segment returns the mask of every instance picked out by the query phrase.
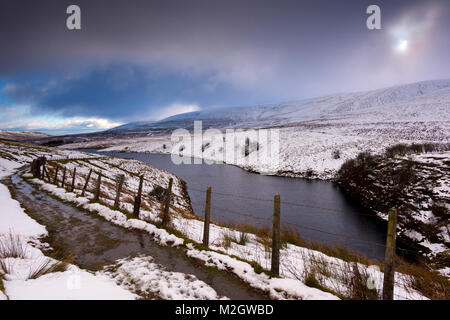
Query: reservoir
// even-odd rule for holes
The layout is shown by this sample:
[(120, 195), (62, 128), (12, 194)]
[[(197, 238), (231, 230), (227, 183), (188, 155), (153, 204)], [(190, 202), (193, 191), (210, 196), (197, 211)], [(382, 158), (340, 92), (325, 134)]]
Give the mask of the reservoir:
[[(204, 216), (205, 191), (208, 185), (212, 187), (212, 196), (211, 219), (220, 222), (232, 222), (237, 225), (241, 223), (272, 227), (273, 200), (274, 194), (280, 194), (281, 202), (281, 226), (299, 232), (303, 239), (310, 241), (318, 241), (328, 244), (336, 243), (344, 245), (353, 251), (378, 260), (384, 260), (386, 229), (386, 224), (369, 211), (348, 198), (334, 182), (317, 180), (262, 175), (248, 172), (235, 166), (223, 164), (183, 164), (177, 165), (172, 162), (170, 154), (124, 153), (106, 152), (102, 154), (124, 158), (130, 158), (145, 162), (157, 167), (171, 172), (186, 181), (194, 212), (200, 216)], [(83, 149), (81, 151), (97, 153), (92, 149)]]

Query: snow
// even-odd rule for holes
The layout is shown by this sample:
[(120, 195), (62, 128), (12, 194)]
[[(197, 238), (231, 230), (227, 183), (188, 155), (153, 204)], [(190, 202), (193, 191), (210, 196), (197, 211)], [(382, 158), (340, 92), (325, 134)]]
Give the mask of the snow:
[(138, 296), (118, 286), (108, 277), (98, 274), (93, 274), (73, 266), (68, 271), (48, 274), (35, 279), (30, 279), (26, 280), (20, 279), (9, 280), (4, 282), (6, 291), (10, 299), (19, 300), (115, 300), (135, 300)]
[[(157, 122), (130, 124), (109, 130), (116, 135), (111, 138), (93, 137), (91, 141), (65, 145), (60, 148), (77, 148), (102, 146), (102, 151), (166, 153), (179, 154), (179, 147), (167, 132), (180, 128), (192, 129), (194, 120), (203, 120), (203, 129), (214, 128), (224, 131), (229, 128), (238, 129), (256, 129), (261, 128), (278, 129), (280, 138), (279, 161), (267, 156), (267, 148), (262, 146), (259, 151), (252, 152), (257, 161), (253, 161), (243, 155), (246, 133), (239, 134), (236, 149), (241, 153), (234, 162), (225, 156), (221, 137), (212, 140), (206, 151), (202, 152), (203, 141), (202, 137), (193, 137), (191, 142), (192, 148), (186, 148), (183, 155), (192, 150), (190, 154), (200, 158), (233, 164), (246, 169), (266, 174), (332, 179), (342, 164), (363, 151), (382, 153), (388, 147), (398, 143), (427, 142), (437, 143), (450, 141), (450, 115), (448, 108), (450, 101), (450, 80), (422, 82), (363, 92), (338, 94), (319, 98), (270, 105), (213, 109), (177, 115)], [(274, 145), (275, 139), (269, 139), (269, 145)], [(142, 136), (133, 138), (133, 134)], [(334, 152), (339, 152), (338, 158)]]
[[(5, 278), (2, 282), (6, 293), (0, 292), (0, 300), (5, 299), (15, 300), (20, 299), (32, 300), (57, 299), (135, 299), (137, 296), (115, 284), (114, 281), (102, 275), (95, 275), (72, 265), (68, 265), (68, 270), (64, 272), (54, 272), (41, 276), (36, 279), (30, 279), (30, 275), (41, 265), (47, 263), (52, 265), (58, 262), (53, 259), (45, 256), (38, 247), (48, 247), (48, 244), (41, 243), (39, 238), (48, 234), (46, 228), (28, 216), (18, 202), (12, 198), (8, 189), (4, 184), (0, 184), (0, 201), (1, 205), (0, 218), (0, 240), (3, 244), (7, 244), (13, 238), (16, 244), (23, 248), (23, 257), (11, 258), (0, 258), (1, 262), (8, 268), (8, 272), (0, 271), (0, 275)], [(15, 157), (10, 155), (11, 159), (0, 158), (0, 178), (4, 178), (26, 163), (31, 157), (15, 153)], [(1, 152), (5, 152), (6, 146), (2, 144)], [(63, 154), (68, 153), (63, 150)]]
[[(203, 120), (203, 129), (216, 128), (222, 131), (209, 138), (192, 136), (191, 143), (181, 154), (236, 165), (245, 169), (264, 174), (325, 179), (334, 179), (339, 169), (345, 161), (354, 158), (363, 151), (382, 155), (388, 147), (400, 143), (437, 143), (450, 144), (450, 79), (408, 84), (364, 92), (338, 94), (306, 100), (258, 106), (212, 109), (178, 115), (157, 122), (129, 124), (110, 130), (116, 136), (106, 140), (94, 140), (90, 142), (66, 145), (61, 148), (86, 147), (94, 147), (97, 143), (108, 147), (101, 150), (107, 152), (139, 152), (180, 154), (179, 143), (171, 139), (169, 132), (178, 128), (192, 129), (194, 120)], [(259, 150), (251, 152), (253, 158), (244, 156), (246, 133), (238, 133), (234, 150), (238, 155), (236, 159), (227, 158), (221, 134), (228, 128), (239, 129), (256, 129), (263, 128), (279, 130), (279, 161), (267, 155), (267, 147), (263, 145)], [(430, 186), (423, 186), (433, 193), (433, 197), (441, 200), (447, 207), (450, 200), (450, 188), (448, 174), (449, 152), (439, 153), (435, 153), (408, 156), (409, 160), (434, 165), (442, 176)], [(436, 254), (448, 250), (446, 244), (450, 239), (447, 225), (436, 230), (440, 243), (428, 242), (420, 231), (398, 229), (412, 240), (416, 240)], [(411, 197), (417, 199), (411, 206), (417, 208), (412, 216), (413, 220), (425, 223), (431, 223), (436, 219), (431, 211), (432, 202), (424, 192), (413, 193), (421, 187), (411, 189)], [(179, 227), (187, 230), (191, 228), (202, 229), (190, 222), (190, 227)], [(142, 135), (137, 137), (127, 133), (134, 131)], [(205, 151), (201, 149), (206, 141), (210, 143)], [(197, 238), (197, 232), (188, 236)], [(275, 142), (269, 139), (269, 146)], [(379, 213), (380, 218), (388, 217)], [(423, 176), (429, 175), (424, 171)], [(418, 200), (426, 197), (425, 201)]]
[(0, 212), (0, 234), (6, 234), (11, 231), (16, 234), (19, 234), (25, 237), (37, 237), (48, 234), (45, 227), (39, 224), (25, 213), (18, 202), (12, 199), (8, 188), (4, 185), (0, 183), (0, 201), (2, 208)]
[[(231, 257), (208, 251), (198, 251), (188, 245), (187, 255), (205, 261), (207, 265), (211, 265), (223, 270), (230, 270), (247, 283), (252, 286), (267, 292), (275, 299), (279, 299), (288, 297), (291, 299), (335, 299), (336, 297), (327, 293), (323, 293), (320, 290), (306, 287), (301, 281), (290, 279), (302, 288), (305, 287), (304, 294), (300, 296), (298, 292), (292, 291), (292, 283), (287, 281), (286, 292), (279, 282), (274, 282), (278, 285), (272, 285), (270, 279), (264, 275), (259, 275), (255, 273), (252, 266), (248, 264)], [(132, 228), (142, 230), (151, 234), (156, 242), (162, 245), (180, 246), (184, 244), (184, 240), (169, 233), (164, 229), (159, 228), (152, 224), (141, 220), (133, 219), (127, 219), (122, 212), (113, 210), (105, 206), (98, 203), (89, 203), (89, 199), (80, 196), (74, 193), (67, 192), (62, 188), (48, 184), (38, 179), (31, 179), (32, 182), (38, 185), (44, 190), (54, 195), (63, 200), (76, 204), (89, 211), (97, 213), (109, 221), (126, 228)], [(153, 280), (154, 274), (139, 268), (139, 265), (146, 264), (151, 264), (151, 260), (146, 262), (144, 258), (127, 261), (122, 261), (120, 266), (116, 274), (105, 272), (120, 283), (124, 281), (125, 277), (124, 274), (139, 282), (140, 275)], [(177, 227), (180, 223), (188, 226), (190, 222), (199, 222), (198, 220), (182, 218), (177, 217), (172, 223)], [(159, 294), (166, 295), (164, 283), (161, 283), (161, 287), (155, 289)], [(170, 291), (172, 296), (176, 296), (181, 299), (180, 293)], [(203, 293), (202, 298), (211, 298), (211, 293)], [(139, 286), (147, 291), (151, 290), (142, 283)], [(209, 263), (212, 254), (215, 258), (216, 263)], [(189, 291), (184, 290), (183, 295), (189, 295)], [(201, 236), (197, 233), (194, 238), (195, 239)], [(178, 282), (182, 279), (175, 275)], [(189, 286), (194, 286), (195, 282)]]
[(0, 158), (0, 178), (2, 178), (11, 174), (19, 167), (20, 167), (20, 164), (14, 161), (8, 160), (9, 159)]
[[(8, 226), (10, 230), (14, 230), (14, 237), (18, 237), (26, 255), (22, 258), (6, 258), (0, 259), (10, 269), (8, 273), (4, 274), (5, 281), (3, 281), (7, 297), (12, 300), (23, 299), (39, 300), (52, 299), (62, 300), (67, 299), (135, 299), (136, 296), (115, 284), (112, 280), (103, 276), (95, 275), (79, 268), (73, 265), (68, 265), (68, 270), (64, 272), (49, 273), (36, 279), (29, 279), (32, 272), (37, 269), (46, 262), (54, 265), (57, 261), (44, 255), (39, 249), (31, 244), (31, 240), (43, 246), (46, 244), (40, 244), (36, 237), (46, 233), (45, 228), (30, 218), (27, 219), (18, 219), (8, 220)], [(0, 238), (5, 244), (8, 240), (9, 234), (0, 234)], [(15, 212), (19, 216), (26, 215), (21, 209)], [(24, 231), (25, 236), (17, 231)], [(17, 223), (24, 224), (24, 227)], [(2, 224), (6, 221), (2, 219)]]
[(402, 85), (364, 92), (346, 93), (337, 94), (305, 100), (279, 103), (278, 104), (228, 108), (212, 108), (205, 110), (177, 115), (155, 122), (144, 123), (146, 122), (131, 123), (108, 130), (114, 132), (122, 130), (150, 130), (154, 128), (162, 128), (183, 127), (187, 125), (192, 125), (193, 120), (203, 120), (221, 128), (230, 126), (249, 127), (267, 127), (275, 125), (285, 125), (297, 122), (314, 120), (331, 119), (339, 121), (348, 118), (355, 118), (365, 122), (380, 121), (417, 120), (421, 121), (428, 120), (450, 120), (446, 107), (450, 97), (450, 80), (434, 80)]
[[(128, 219), (124, 213), (100, 204), (91, 202), (92, 192), (81, 198), (79, 190), (68, 192), (64, 189), (37, 179), (29, 179), (44, 190), (63, 200), (70, 202), (87, 210), (98, 214), (110, 221), (125, 228), (132, 228), (142, 230), (151, 234), (156, 242), (162, 245), (182, 247), (190, 257), (203, 261), (206, 265), (229, 271), (251, 286), (267, 293), (274, 299), (337, 299), (335, 295), (305, 286), (303, 276), (312, 261), (320, 260), (329, 268), (330, 276), (324, 278), (323, 283), (339, 292), (345, 291), (344, 285), (339, 277), (348, 270), (349, 264), (341, 260), (327, 256), (322, 253), (290, 244), (283, 247), (281, 251), (280, 272), (281, 278), (271, 278), (264, 273), (258, 274), (251, 264), (239, 259), (256, 262), (265, 269), (270, 269), (270, 256), (258, 237), (252, 234), (248, 234), (248, 242), (244, 245), (233, 242), (226, 249), (222, 243), (223, 234), (236, 231), (214, 224), (210, 224), (210, 246), (213, 251), (195, 249), (192, 244), (185, 245), (184, 239), (171, 234), (167, 230), (156, 227), (154, 223), (159, 221), (156, 213), (160, 208), (157, 203), (152, 203), (149, 210), (142, 210), (139, 219)], [(151, 257), (139, 257), (135, 259), (123, 259), (118, 265), (100, 272), (94, 275), (110, 277), (112, 286), (120, 285), (127, 293), (141, 290), (150, 295), (154, 294), (168, 297), (205, 299), (216, 298), (214, 290), (193, 278), (183, 280), (181, 274), (171, 273), (154, 264)], [(203, 229), (203, 222), (183, 213), (184, 204), (180, 186), (176, 191), (179, 196), (179, 206), (171, 207), (172, 226), (188, 238), (200, 243)], [(106, 169), (105, 174), (111, 177), (112, 173), (107, 174), (110, 168), (116, 174), (115, 168), (126, 168), (132, 172), (140, 172), (141, 164), (133, 160), (121, 160), (102, 157), (101, 160), (92, 158), (88, 165), (79, 170), (84, 174), (91, 165)], [(396, 299), (425, 299), (421, 294), (413, 290), (406, 291), (403, 287), (408, 279), (407, 275), (396, 273)], [(24, 288), (20, 281), (33, 281), (24, 279), (30, 266), (25, 264), (21, 277), (8, 277), (18, 288)], [(69, 169), (87, 161), (80, 161), (80, 153), (66, 151), (74, 160), (65, 164)], [(377, 291), (382, 287), (382, 272), (372, 271)], [(148, 286), (138, 279), (145, 278), (151, 282), (159, 277), (162, 282), (156, 285)], [(170, 175), (163, 171), (159, 171), (163, 181), (167, 181)], [(111, 193), (111, 185), (102, 191), (107, 195)], [(367, 266), (357, 265), (362, 270), (371, 269)], [(20, 265), (15, 264), (15, 270), (20, 273)], [(154, 168), (153, 175), (158, 176), (158, 169)], [(198, 290), (189, 291), (190, 285)], [(23, 165), (30, 157), (21, 161)], [(34, 252), (42, 253), (34, 247)], [(61, 281), (67, 279), (62, 274)], [(131, 212), (132, 206), (125, 209)], [(12, 286), (6, 290), (15, 290)], [(177, 284), (169, 287), (170, 283)]]
[[(169, 135), (163, 135), (130, 139), (114, 139), (108, 140), (110, 147), (100, 150), (106, 152), (137, 152), (181, 154), (234, 165), (260, 173), (305, 177), (309, 171), (312, 178), (327, 179), (332, 179), (345, 161), (353, 158), (363, 151), (379, 154), (383, 153), (387, 147), (400, 143), (427, 142), (441, 142), (449, 141), (450, 122), (439, 122), (425, 126), (419, 122), (403, 123), (397, 122), (361, 123), (348, 118), (348, 122), (342, 124), (324, 120), (278, 128), (279, 132), (279, 158), (273, 157), (269, 150), (272, 146), (276, 146), (277, 141), (269, 136), (267, 144), (262, 144), (258, 151), (253, 151), (249, 157), (244, 157), (245, 142), (248, 132), (237, 133), (234, 151), (238, 156), (234, 159), (230, 159), (227, 154), (226, 144), (222, 141), (223, 134), (212, 135), (211, 138), (192, 136), (190, 144), (191, 148), (187, 147), (181, 153), (179, 150), (180, 144)], [(67, 148), (80, 147), (89, 147), (89, 144), (79, 144), (62, 146)], [(202, 146), (207, 142), (211, 143), (206, 151), (202, 151)]]
[(191, 249), (187, 251), (188, 256), (204, 261), (206, 265), (215, 266), (223, 270), (230, 270), (253, 287), (268, 293), (272, 299), (296, 299), (307, 300), (311, 299), (318, 300), (337, 300), (339, 299), (335, 296), (317, 289), (308, 287), (298, 280), (292, 279), (284, 279), (270, 278), (264, 274), (257, 274), (254, 270), (252, 266), (245, 262), (240, 261), (230, 257), (230, 256), (209, 251), (200, 251), (195, 249)]
[[(450, 180), (448, 174), (450, 167), (450, 151), (444, 151), (405, 155), (394, 158), (385, 158), (378, 161), (380, 168), (398, 168), (405, 165), (413, 165), (414, 180), (405, 187), (407, 191), (406, 196), (399, 198), (398, 206), (405, 209), (406, 214), (402, 214), (399, 218), (397, 230), (397, 234), (408, 239), (413, 243), (422, 247), (422, 253), (432, 260), (436, 256), (444, 254), (449, 250), (449, 243), (450, 239), (448, 219), (442, 214), (434, 213), (434, 206), (450, 208)], [(374, 197), (379, 190), (389, 194), (391, 186), (376, 183), (378, 178), (387, 174), (375, 169), (372, 176), (368, 176), (372, 188), (358, 191), (367, 199)], [(378, 215), (387, 221), (387, 215), (377, 211)], [(373, 203), (371, 209), (379, 210)]]
[(153, 240), (162, 245), (178, 246), (184, 244), (184, 239), (177, 237), (174, 235), (169, 233), (164, 229), (156, 227), (155, 225), (138, 219), (127, 219), (126, 215), (119, 211), (111, 209), (98, 203), (90, 203), (90, 199), (79, 196), (75, 193), (68, 192), (64, 189), (44, 182), (38, 179), (32, 179), (31, 182), (41, 186), (42, 189), (56, 196), (61, 199), (75, 204), (88, 211), (96, 213), (111, 222), (122, 227), (135, 229), (145, 231), (153, 236)]
[(147, 295), (155, 295), (163, 299), (174, 300), (212, 300), (223, 299), (226, 297), (220, 297), (214, 289), (202, 281), (197, 279), (195, 276), (177, 272), (169, 272), (163, 267), (153, 262), (151, 257), (142, 256), (129, 259), (121, 259), (111, 272), (107, 267), (101, 273), (105, 274), (114, 279), (123, 286), (129, 288), (129, 290), (143, 292)]
[[(270, 256), (264, 246), (255, 235), (249, 234), (247, 245), (240, 245), (234, 242), (228, 248), (224, 248), (222, 244), (223, 233), (235, 233), (235, 237), (238, 237), (238, 232), (211, 223), (210, 228), (210, 248), (218, 252), (193, 249), (192, 244), (185, 245), (187, 249), (187, 255), (202, 261), (207, 265), (231, 272), (253, 287), (268, 293), (273, 299), (336, 299), (335, 296), (317, 289), (308, 287), (301, 281), (309, 265), (315, 261), (321, 261), (329, 269), (331, 276), (323, 280), (328, 286), (341, 291), (349, 290), (343, 287), (342, 278), (349, 277), (348, 272), (350, 265), (341, 260), (327, 256), (320, 252), (289, 244), (281, 250), (280, 271), (282, 278), (289, 281), (276, 281), (263, 274), (257, 274), (249, 263), (230, 257), (235, 256), (248, 261), (254, 261), (266, 269), (270, 269)], [(127, 219), (124, 213), (109, 208), (99, 203), (91, 203), (89, 199), (38, 179), (29, 180), (38, 185), (44, 190), (65, 201), (71, 202), (84, 209), (98, 214), (115, 224), (127, 228), (132, 228), (145, 231), (152, 235), (155, 241), (161, 245), (184, 246), (184, 239), (169, 233), (164, 229), (156, 227), (153, 223), (159, 221), (155, 216), (146, 211), (141, 212), (140, 218), (148, 221), (136, 219)], [(200, 243), (202, 237), (203, 221), (180, 215), (174, 210), (171, 214), (171, 225), (190, 239)], [(402, 292), (395, 299), (426, 299), (422, 295), (414, 290), (404, 289), (408, 280), (408, 276), (397, 273), (396, 292)], [(136, 260), (123, 263), (121, 269), (126, 273), (127, 268), (136, 269), (135, 265), (152, 263), (149, 261)], [(374, 273), (375, 288), (381, 293), (383, 274), (379, 271)], [(120, 273), (114, 276), (122, 283), (123, 279)], [(134, 272), (128, 272), (128, 276), (134, 278)], [(359, 265), (360, 269), (365, 270), (368, 266)], [(162, 290), (160, 294), (166, 294)], [(154, 275), (149, 273), (150, 278)]]

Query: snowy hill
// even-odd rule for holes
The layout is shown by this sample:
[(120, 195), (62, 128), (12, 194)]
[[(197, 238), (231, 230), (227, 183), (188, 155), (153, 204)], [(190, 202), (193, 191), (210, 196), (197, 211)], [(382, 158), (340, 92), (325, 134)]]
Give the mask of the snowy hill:
[(50, 137), (50, 135), (43, 133), (39, 132), (25, 131), (8, 131), (0, 130), (0, 139), (12, 140), (21, 141), (36, 139), (40, 139)]
[[(240, 134), (235, 151), (240, 149), (239, 158), (232, 161), (226, 158), (221, 136), (214, 142), (209, 142), (207, 152), (203, 145), (207, 141), (193, 141), (193, 148), (186, 148), (185, 152), (191, 151), (197, 157), (234, 164), (249, 170), (262, 173), (311, 178), (332, 179), (344, 161), (355, 157), (363, 151), (379, 154), (384, 152), (386, 148), (399, 143), (450, 143), (450, 80), (435, 80), (403, 85), (364, 92), (337, 94), (320, 98), (262, 106), (240, 107), (206, 110), (176, 115), (157, 122), (145, 122), (133, 123), (74, 141), (63, 148), (79, 148), (90, 147), (105, 148), (109, 151), (124, 151), (166, 153), (179, 153), (179, 146), (170, 138), (173, 130), (179, 128), (191, 129), (195, 120), (203, 120), (202, 128), (279, 128), (280, 141), (279, 146), (280, 161), (257, 162), (249, 163), (247, 158), (245, 142), (247, 138), (246, 133)], [(261, 146), (256, 152), (259, 159), (267, 159), (266, 154), (268, 149)], [(245, 165), (240, 164), (240, 160), (245, 160)]]
[(223, 128), (228, 127), (251, 127), (284, 126), (299, 122), (323, 120), (337, 121), (352, 118), (363, 122), (382, 121), (435, 121), (450, 120), (450, 80), (435, 80), (397, 86), (364, 92), (336, 94), (318, 98), (277, 104), (245, 107), (221, 108), (180, 114), (155, 122), (139, 122), (131, 123), (109, 130), (114, 131), (128, 130), (139, 131), (167, 128), (191, 127), (194, 120), (204, 120), (204, 128), (211, 127)]

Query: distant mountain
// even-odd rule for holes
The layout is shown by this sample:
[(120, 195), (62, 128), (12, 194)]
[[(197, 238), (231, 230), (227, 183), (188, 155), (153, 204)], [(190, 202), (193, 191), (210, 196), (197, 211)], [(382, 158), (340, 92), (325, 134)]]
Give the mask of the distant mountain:
[(51, 137), (50, 135), (43, 133), (39, 132), (25, 131), (6, 131), (0, 130), (0, 139), (12, 140), (19, 141), (24, 141), (28, 140), (41, 139)]
[(106, 132), (131, 131), (136, 132), (170, 130), (176, 128), (192, 128), (194, 120), (203, 120), (203, 128), (214, 127), (218, 128), (237, 127), (253, 127), (284, 126), (300, 122), (320, 120), (339, 121), (347, 121), (354, 119), (364, 122), (395, 121), (435, 121), (450, 120), (450, 79), (419, 82), (363, 92), (335, 94), (312, 99), (274, 104), (243, 107), (220, 108), (175, 115), (159, 121), (151, 122), (134, 122), (111, 129)]

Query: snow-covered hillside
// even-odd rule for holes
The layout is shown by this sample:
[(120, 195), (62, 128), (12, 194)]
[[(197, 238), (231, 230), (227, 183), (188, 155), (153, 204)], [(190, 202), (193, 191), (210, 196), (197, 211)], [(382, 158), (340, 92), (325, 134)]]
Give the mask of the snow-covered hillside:
[(429, 262), (446, 274), (450, 271), (448, 254), (450, 250), (450, 227), (449, 223), (450, 193), (450, 151), (439, 152), (399, 154), (389, 153), (385, 156), (372, 156), (368, 154), (362, 154), (356, 159), (345, 164), (339, 172), (337, 180), (342, 189), (353, 198), (365, 206), (373, 210), (383, 219), (388, 220), (387, 212), (392, 208), (398, 208), (398, 222), (397, 233), (401, 241), (416, 249), (419, 255), (425, 255), (429, 258)]
[(286, 125), (298, 122), (318, 120), (341, 121), (349, 118), (364, 122), (381, 121), (437, 121), (450, 120), (449, 104), (450, 100), (450, 80), (435, 80), (403, 85), (364, 92), (336, 94), (312, 99), (268, 105), (212, 109), (175, 115), (157, 122), (141, 122), (131, 123), (111, 129), (110, 131), (131, 130), (147, 130), (170, 127), (191, 127), (194, 120), (203, 120), (220, 128), (237, 126), (242, 127), (264, 127), (276, 125)]
[(340, 94), (307, 100), (273, 105), (217, 109), (181, 114), (153, 123), (140, 122), (113, 129), (108, 137), (91, 137), (80, 143), (66, 144), (63, 148), (107, 147), (106, 151), (169, 153), (180, 153), (179, 146), (171, 140), (171, 133), (178, 128), (192, 129), (196, 120), (202, 120), (203, 129), (217, 128), (223, 131), (227, 128), (279, 128), (279, 161), (270, 161), (267, 157), (267, 151), (264, 145), (253, 151), (258, 154), (257, 161), (246, 160), (245, 148), (246, 134), (240, 134), (236, 141), (237, 159), (231, 161), (225, 156), (223, 140), (219, 137), (206, 142), (203, 137), (192, 137), (192, 148), (184, 148), (183, 153), (190, 152), (197, 157), (234, 164), (252, 171), (281, 175), (328, 179), (333, 178), (341, 165), (361, 152), (383, 153), (387, 147), (400, 143), (450, 142), (450, 80), (440, 80), (416, 83), (365, 92)]

